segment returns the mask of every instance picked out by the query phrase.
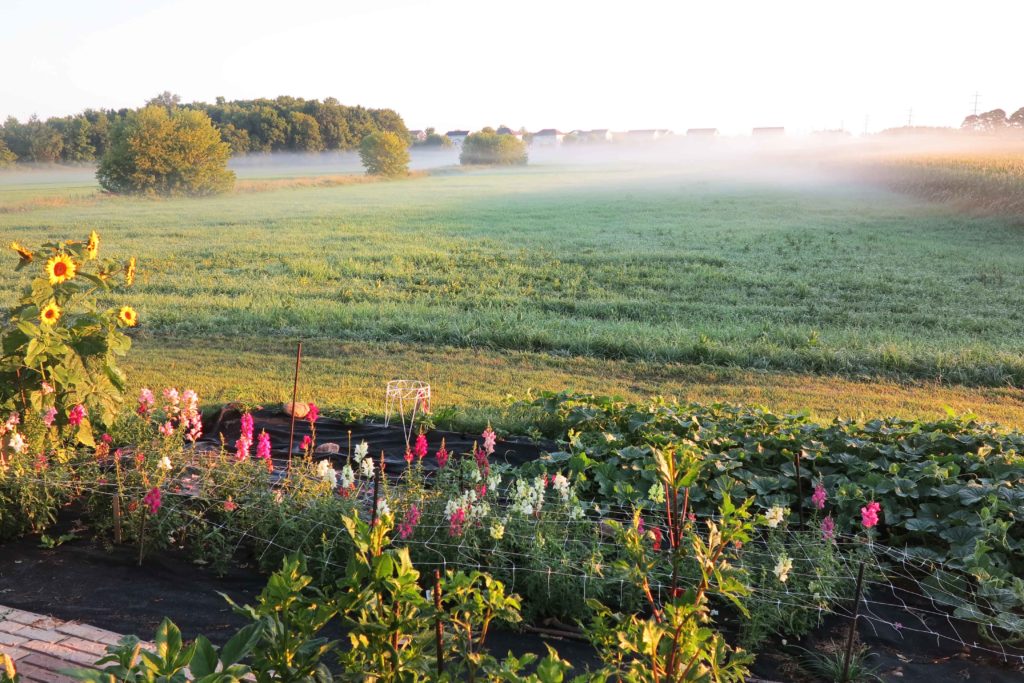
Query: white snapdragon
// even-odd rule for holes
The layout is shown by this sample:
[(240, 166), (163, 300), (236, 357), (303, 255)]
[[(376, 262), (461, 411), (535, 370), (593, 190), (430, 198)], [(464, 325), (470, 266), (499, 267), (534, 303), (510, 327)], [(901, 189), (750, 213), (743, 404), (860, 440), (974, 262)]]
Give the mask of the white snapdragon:
[(329, 459), (325, 459), (318, 462), (316, 473), (326, 483), (330, 484), (332, 488), (337, 486), (337, 473), (331, 465)]
[(782, 507), (777, 506), (770, 508), (766, 516), (767, 524), (769, 528), (777, 528), (784, 518), (785, 514), (785, 510)]
[(354, 450), (354, 456), (357, 462), (357, 463), (363, 460), (368, 454), (369, 444), (364, 440), (357, 444)]
[(27, 444), (21, 434), (17, 432), (12, 432), (9, 438), (9, 448), (15, 453), (24, 453), (27, 449)]
[(570, 497), (570, 484), (568, 479), (560, 473), (556, 473), (552, 479), (552, 486), (555, 491), (557, 491), (563, 502), (567, 502)]
[(501, 482), (501, 477), (500, 473), (494, 473), (489, 476), (487, 483), (488, 490), (497, 493), (499, 486)]
[(378, 517), (392, 514), (390, 508), (386, 499), (379, 499), (377, 506), (377, 513)]
[(351, 467), (347, 464), (343, 466), (343, 467), (340, 473), (340, 486), (346, 489), (350, 487), (354, 484), (354, 473)]
[(360, 475), (367, 479), (372, 479), (375, 475), (375, 469), (374, 464), (371, 458), (365, 457), (359, 461)]
[(780, 582), (786, 583), (790, 571), (792, 570), (793, 564), (792, 560), (788, 556), (784, 555), (780, 557), (780, 558), (774, 570), (774, 572)]
[(501, 540), (503, 537), (505, 532), (505, 528), (504, 524), (499, 521), (494, 521), (490, 527), (490, 535), (493, 540)]
[(163, 471), (168, 472), (172, 469), (172, 465), (169, 457), (165, 455), (159, 461), (157, 467)]

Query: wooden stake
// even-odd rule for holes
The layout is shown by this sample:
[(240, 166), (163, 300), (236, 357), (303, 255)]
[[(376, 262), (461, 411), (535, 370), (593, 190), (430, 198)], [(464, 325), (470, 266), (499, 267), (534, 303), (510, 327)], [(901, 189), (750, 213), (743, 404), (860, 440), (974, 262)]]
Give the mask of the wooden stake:
[(113, 512), (114, 534), (114, 540), (116, 544), (121, 544), (122, 542), (121, 510), (119, 493), (116, 493), (113, 499)]
[(803, 529), (804, 523), (803, 494), (800, 461), (800, 454), (798, 451), (794, 456), (794, 461), (798, 494), (798, 499), (797, 503), (799, 524)]
[(147, 514), (143, 510), (142, 519), (140, 526), (139, 545), (138, 566), (142, 567), (144, 548), (144, 543)]
[(294, 444), (294, 436), (296, 415), (297, 389), (301, 364), (302, 348), (302, 341), (300, 340), (297, 346), (297, 350), (293, 389), (293, 398), (291, 408), (291, 421), (289, 442), (288, 467), (290, 472), (292, 462), (292, 456)]
[(842, 675), (840, 679), (840, 683), (848, 683), (849, 679), (849, 670), (857, 627), (857, 623), (863, 585), (863, 579), (865, 563), (861, 562), (858, 573), (855, 591), (855, 599), (853, 607), (853, 615), (849, 630)]

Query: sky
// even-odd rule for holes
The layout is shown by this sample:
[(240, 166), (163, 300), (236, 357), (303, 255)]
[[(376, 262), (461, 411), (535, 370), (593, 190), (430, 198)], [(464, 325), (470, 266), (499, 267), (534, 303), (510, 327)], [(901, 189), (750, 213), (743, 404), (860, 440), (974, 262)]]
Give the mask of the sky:
[(344, 103), (396, 109), (410, 128), (475, 128), (505, 124), (515, 128), (610, 129), (715, 127), (727, 134), (745, 134), (754, 126), (783, 126), (793, 132), (840, 128), (858, 133), (907, 124), (957, 126), (973, 109), (977, 92), (979, 111), (1000, 107), (1010, 112), (1024, 106), (1018, 35), (1024, 12), (1021, 0), (777, 0), (631, 1), (521, 0), (500, 3), (483, 0), (273, 0), (0, 0), (0, 118), (67, 115), (88, 108), (136, 107), (166, 89), (188, 102), (290, 95), (309, 99), (334, 96)]

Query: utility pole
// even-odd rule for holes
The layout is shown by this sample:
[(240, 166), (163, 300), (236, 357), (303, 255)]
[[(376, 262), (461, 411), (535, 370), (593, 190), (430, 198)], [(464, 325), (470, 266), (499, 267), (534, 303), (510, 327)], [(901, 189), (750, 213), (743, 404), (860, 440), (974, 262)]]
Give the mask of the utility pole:
[(907, 127), (912, 127), (913, 115), (913, 108), (911, 107), (908, 111), (908, 116)]
[(864, 122), (864, 126), (863, 135), (867, 135), (869, 127), (870, 114), (865, 114)]
[(976, 117), (978, 113), (978, 106), (980, 93), (977, 90), (974, 95), (973, 109), (973, 113)]

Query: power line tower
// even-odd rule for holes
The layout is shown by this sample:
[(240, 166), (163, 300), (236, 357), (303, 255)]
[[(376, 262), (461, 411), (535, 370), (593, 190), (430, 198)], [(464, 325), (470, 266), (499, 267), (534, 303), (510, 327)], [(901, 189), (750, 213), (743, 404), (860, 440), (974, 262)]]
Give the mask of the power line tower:
[(908, 110), (908, 114), (907, 127), (912, 127), (913, 117), (913, 109), (912, 107)]

